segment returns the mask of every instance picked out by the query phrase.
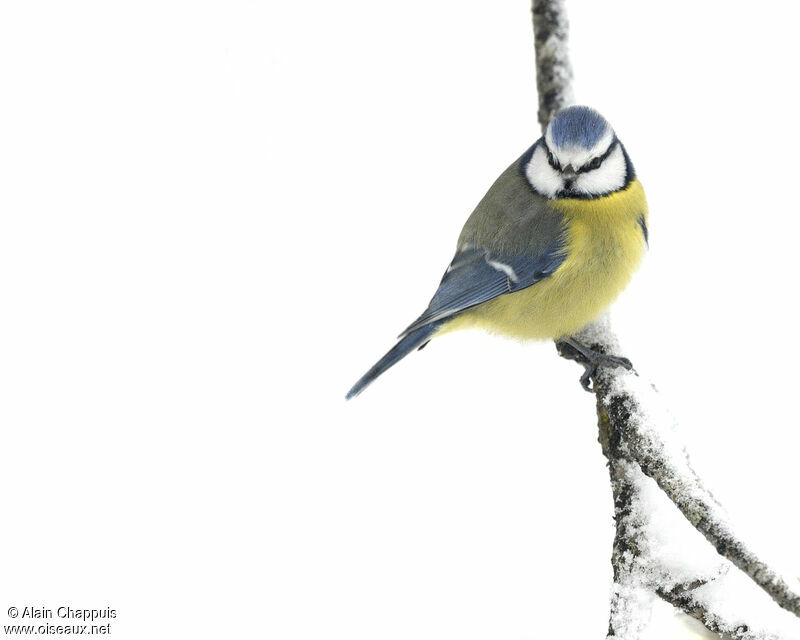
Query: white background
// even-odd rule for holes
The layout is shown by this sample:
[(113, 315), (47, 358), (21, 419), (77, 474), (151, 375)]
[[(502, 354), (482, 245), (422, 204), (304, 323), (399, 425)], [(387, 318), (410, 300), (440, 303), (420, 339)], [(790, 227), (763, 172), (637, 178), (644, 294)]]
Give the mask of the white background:
[[(9, 606), (114, 607), (113, 638), (428, 639), (603, 637), (607, 623), (613, 509), (590, 396), (577, 386), (581, 368), (557, 357), (552, 344), (521, 344), (478, 333), (447, 336), (405, 360), (356, 400), (345, 404), (344, 393), (426, 305), (453, 250), (461, 224), (497, 175), (538, 137), (532, 32), (527, 1), (410, 0), (402, 3), (309, 0), (304, 2), (6, 2), (0, 10), (0, 484), (2, 488), (0, 620)], [(798, 221), (797, 10), (786, 3), (674, 2), (570, 1), (576, 97), (605, 114), (626, 144), (649, 196), (651, 249), (644, 267), (613, 310), (614, 323), (639, 371), (657, 383), (680, 421), (696, 467), (739, 525), (798, 571), (798, 420), (796, 406), (800, 352), (797, 336)]]

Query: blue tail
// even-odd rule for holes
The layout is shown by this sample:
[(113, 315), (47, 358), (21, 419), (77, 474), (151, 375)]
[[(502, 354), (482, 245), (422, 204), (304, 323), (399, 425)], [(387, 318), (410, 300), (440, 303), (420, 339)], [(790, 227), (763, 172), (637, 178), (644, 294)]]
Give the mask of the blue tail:
[(413, 350), (421, 347), (430, 340), (433, 335), (440, 326), (440, 323), (432, 323), (419, 328), (405, 336), (365, 374), (355, 384), (346, 395), (346, 399), (351, 399), (362, 391), (378, 377), (398, 362)]

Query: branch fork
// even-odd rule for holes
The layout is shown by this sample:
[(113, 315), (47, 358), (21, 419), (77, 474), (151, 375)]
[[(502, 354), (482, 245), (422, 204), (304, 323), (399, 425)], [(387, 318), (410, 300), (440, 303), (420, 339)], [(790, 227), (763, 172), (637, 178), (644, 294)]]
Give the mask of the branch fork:
[[(616, 531), (612, 554), (614, 576), (608, 639), (633, 640), (640, 637), (648, 622), (653, 599), (660, 598), (702, 623), (712, 633), (737, 640), (800, 640), (800, 579), (786, 577), (767, 563), (738, 536), (721, 506), (704, 486), (675, 433), (674, 422), (657, 390), (634, 372), (621, 367), (598, 366), (590, 372), (596, 399), (600, 444), (608, 463), (615, 510)], [(572, 74), (567, 47), (568, 23), (563, 0), (532, 0), (539, 106), (538, 117), (543, 131), (556, 111), (572, 103)], [(571, 338), (599, 353), (618, 356), (621, 350), (606, 315)], [(586, 357), (566, 342), (556, 344), (560, 356), (586, 364)]]

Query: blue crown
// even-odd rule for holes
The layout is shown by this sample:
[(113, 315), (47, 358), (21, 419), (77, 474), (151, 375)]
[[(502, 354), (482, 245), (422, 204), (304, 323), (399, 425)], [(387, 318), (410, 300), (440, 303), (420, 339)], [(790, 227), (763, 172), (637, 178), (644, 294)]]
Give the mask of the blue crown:
[(597, 112), (589, 107), (581, 106), (572, 106), (558, 112), (549, 125), (549, 132), (553, 143), (557, 148), (572, 147), (581, 147), (589, 150), (593, 148), (610, 129), (609, 123)]

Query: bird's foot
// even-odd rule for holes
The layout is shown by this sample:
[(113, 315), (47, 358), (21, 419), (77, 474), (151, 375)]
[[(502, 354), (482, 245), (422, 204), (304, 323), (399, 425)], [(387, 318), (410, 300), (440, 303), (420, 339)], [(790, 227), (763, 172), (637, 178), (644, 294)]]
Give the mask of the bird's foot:
[(632, 370), (633, 366), (630, 360), (624, 357), (614, 356), (593, 352), (598, 356), (596, 360), (583, 363), (585, 368), (584, 372), (580, 379), (581, 386), (588, 392), (593, 392), (593, 388), (590, 385), (590, 380), (596, 373), (599, 366), (622, 367), (628, 370)]
[(580, 362), (585, 368), (584, 372), (580, 379), (581, 386), (588, 392), (593, 392), (593, 388), (590, 385), (590, 380), (596, 373), (598, 368), (602, 366), (617, 367), (622, 367), (628, 370), (633, 370), (633, 365), (629, 359), (619, 356), (610, 355), (594, 350), (571, 338), (565, 338), (560, 343), (568, 345), (574, 350), (574, 353), (569, 352), (559, 349), (561, 355)]

